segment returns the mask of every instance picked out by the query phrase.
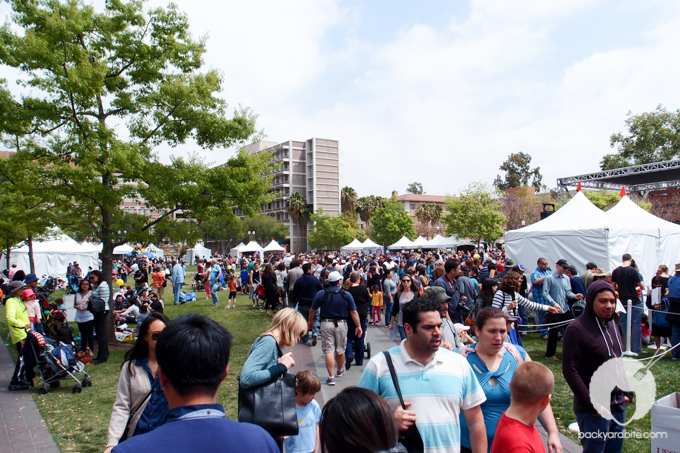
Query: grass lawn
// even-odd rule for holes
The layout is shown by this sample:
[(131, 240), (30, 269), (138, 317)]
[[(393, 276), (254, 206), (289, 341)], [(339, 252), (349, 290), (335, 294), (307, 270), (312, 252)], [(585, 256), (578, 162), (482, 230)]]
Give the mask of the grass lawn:
[[(92, 377), (93, 387), (75, 396), (71, 391), (72, 384), (66, 380), (60, 388), (53, 389), (46, 395), (38, 395), (36, 386), (31, 393), (57, 443), (62, 451), (87, 452), (101, 452), (106, 444), (109, 418), (115, 397), (120, 367), (127, 346), (110, 351), (109, 360), (106, 364), (86, 367)], [(205, 300), (205, 292), (199, 292), (197, 301), (174, 307), (171, 302), (172, 291), (169, 286), (166, 290), (166, 313), (171, 319), (190, 312), (209, 316), (227, 328), (233, 335), (230, 372), (219, 391), (218, 401), (224, 405), (228, 418), (236, 419), (238, 386), (236, 379), (242, 368), (254, 339), (267, 329), (271, 318), (265, 317), (261, 311), (252, 309), (249, 299), (245, 296), (237, 295), (237, 309), (223, 309), (228, 293), (220, 292), (221, 306), (214, 308), (210, 300)], [(536, 333), (524, 338), (525, 346), (532, 359), (544, 363), (555, 373), (556, 387), (552, 402), (559, 429), (578, 443), (578, 438), (567, 430), (568, 425), (576, 421), (572, 408), (572, 394), (561, 375), (561, 364), (544, 361), (546, 342), (540, 339)], [(669, 355), (651, 368), (657, 384), (657, 399), (678, 390), (678, 364), (671, 361)], [(651, 450), (650, 440), (625, 439), (624, 452), (631, 453)], [(629, 425), (627, 429), (642, 432), (649, 432), (651, 427), (651, 413)], [(7, 329), (4, 307), (0, 307), (0, 335), (6, 339)], [(628, 410), (628, 420), (632, 416), (635, 407), (633, 403)], [(189, 272), (195, 271), (195, 266), (189, 266)], [(561, 346), (556, 356), (561, 357)], [(14, 357), (14, 347), (9, 350)], [(187, 283), (193, 275), (188, 274)], [(59, 297), (60, 293), (55, 293), (54, 297)]]

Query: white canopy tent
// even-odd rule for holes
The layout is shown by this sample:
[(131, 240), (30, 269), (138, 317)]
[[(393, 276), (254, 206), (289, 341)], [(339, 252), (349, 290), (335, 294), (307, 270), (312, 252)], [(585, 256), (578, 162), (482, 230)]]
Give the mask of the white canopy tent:
[(388, 250), (398, 250), (409, 249), (413, 242), (404, 235), (397, 242), (389, 246), (388, 245)]
[(374, 252), (378, 250), (382, 250), (382, 246), (379, 245), (373, 241), (369, 238), (367, 238), (362, 244), (362, 249)]
[(118, 246), (113, 249), (113, 254), (116, 255), (126, 255), (134, 251), (134, 247), (133, 247), (128, 244), (125, 244)]
[(264, 250), (255, 240), (251, 240), (248, 245), (247, 245), (240, 250), (241, 254), (258, 252), (263, 254)]
[(440, 248), (439, 244), (443, 242), (446, 238), (445, 238), (439, 234), (438, 233), (435, 237), (427, 242), (427, 246), (424, 248)]
[(150, 244), (150, 245), (146, 247), (146, 251), (151, 252), (155, 257), (162, 258), (164, 257), (164, 251), (153, 244)]
[(285, 250), (286, 251), (284, 247), (280, 246), (276, 240), (272, 239), (272, 241), (264, 248), (264, 252), (269, 253), (278, 254), (285, 253)]
[[(35, 272), (38, 276), (47, 275), (57, 277), (62, 277), (66, 275), (66, 271), (69, 263), (78, 262), (85, 273), (90, 268), (99, 269), (99, 252), (96, 245), (88, 243), (80, 244), (68, 236), (59, 232), (52, 237), (41, 241), (33, 240), (33, 253), (35, 265)], [(22, 245), (10, 252), (10, 265), (15, 264), (28, 274), (30, 269), (28, 245)], [(0, 268), (5, 269), (7, 260), (3, 254), (0, 264)]]
[(355, 236), (354, 240), (345, 246), (341, 248), (341, 251), (344, 252), (358, 251), (363, 249), (363, 245), (361, 241), (359, 241)]
[(188, 250), (185, 255), (185, 260), (187, 264), (194, 264), (196, 258), (202, 259), (206, 257), (206, 259), (211, 257), (212, 253), (211, 249), (209, 249), (200, 244), (196, 244), (194, 247)]
[(245, 246), (246, 245), (242, 242), (230, 250), (230, 253), (232, 257), (237, 257), (240, 255), (241, 251)]

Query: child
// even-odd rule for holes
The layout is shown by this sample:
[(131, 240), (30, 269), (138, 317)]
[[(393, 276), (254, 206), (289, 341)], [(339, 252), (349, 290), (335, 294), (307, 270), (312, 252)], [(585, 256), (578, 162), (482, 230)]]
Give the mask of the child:
[(490, 451), (492, 453), (497, 453), (513, 451), (532, 452), (544, 452), (543, 440), (534, 425), (539, 415), (547, 406), (551, 399), (555, 383), (553, 374), (547, 367), (537, 362), (530, 361), (520, 364), (515, 370), (510, 382), (511, 398), (511, 405), (501, 416), (496, 428), (496, 433)]
[[(372, 288), (372, 292), (369, 294), (372, 299), (371, 306), (372, 304), (372, 320), (371, 325), (378, 325), (381, 321), (381, 307), (384, 305), (383, 300), (383, 295), (378, 284), (374, 284)], [(377, 316), (377, 322), (376, 319), (376, 314)]]
[(284, 440), (285, 450), (288, 453), (305, 453), (318, 452), (320, 448), (318, 425), (322, 418), (322, 413), (319, 405), (315, 399), (315, 394), (321, 390), (321, 385), (318, 377), (306, 369), (296, 374), (297, 381), (296, 390), (296, 409), (298, 418), (299, 432), (298, 436), (291, 436)]
[(29, 288), (24, 290), (22, 297), (22, 299), (27, 309), (32, 330), (40, 332), (43, 332), (43, 328), (41, 323), (40, 306), (39, 302), (36, 299), (36, 295), (32, 289)]
[(648, 317), (649, 316), (643, 313), (641, 316), (642, 324), (641, 339), (642, 345), (646, 346), (649, 345), (651, 336), (651, 332)]
[(230, 303), (233, 298), (233, 308), (236, 308), (235, 302), (236, 304), (237, 287), (237, 283), (235, 279), (233, 273), (229, 278), (228, 284), (229, 292), (228, 300), (227, 304), (226, 309), (230, 308)]

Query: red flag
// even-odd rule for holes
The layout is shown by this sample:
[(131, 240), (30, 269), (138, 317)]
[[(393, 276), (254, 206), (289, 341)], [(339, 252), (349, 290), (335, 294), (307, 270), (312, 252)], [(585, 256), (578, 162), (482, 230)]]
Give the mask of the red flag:
[(579, 192), (582, 190), (582, 186), (580, 181), (579, 181), (577, 186), (576, 191)]
[(622, 197), (626, 196), (626, 190), (624, 185), (621, 189), (620, 194), (619, 192), (620, 197)]

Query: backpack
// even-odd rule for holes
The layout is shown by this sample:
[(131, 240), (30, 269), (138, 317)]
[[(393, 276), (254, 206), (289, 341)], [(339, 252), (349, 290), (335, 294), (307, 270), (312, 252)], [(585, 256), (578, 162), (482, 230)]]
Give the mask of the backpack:
[[(324, 288), (324, 296), (319, 306), (319, 310), (320, 310), (322, 305), (324, 304), (331, 294), (335, 292), (331, 292), (328, 288)], [(340, 289), (339, 293), (341, 294), (345, 301), (349, 303), (349, 297), (347, 296), (347, 292), (345, 289), (341, 288)]]

